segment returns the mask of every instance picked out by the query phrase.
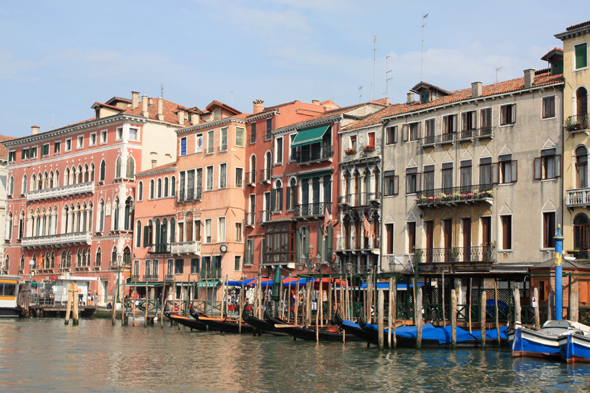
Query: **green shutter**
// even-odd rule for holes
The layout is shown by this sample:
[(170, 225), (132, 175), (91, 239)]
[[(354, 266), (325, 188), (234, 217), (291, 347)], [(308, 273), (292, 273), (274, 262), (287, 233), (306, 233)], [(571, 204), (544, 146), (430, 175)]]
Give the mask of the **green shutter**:
[(279, 188), (281, 189), (278, 189), (278, 210), (281, 211), (283, 210), (283, 188)]
[(144, 247), (147, 247), (149, 244), (149, 237), (148, 239), (149, 231), (149, 226), (145, 226), (144, 229)]
[(276, 189), (272, 188), (274, 189), (271, 189), (271, 211), (276, 211)]
[(587, 67), (587, 44), (580, 44), (582, 45), (577, 45), (575, 48), (576, 64), (576, 69), (578, 69)]
[(323, 223), (319, 224), (318, 223), (317, 238), (317, 242), (316, 246), (317, 246), (316, 254), (322, 256), (323, 256)]
[(296, 263), (300, 263), (301, 261), (301, 233), (299, 229), (296, 229), (296, 237), (295, 235), (296, 241), (296, 257), (295, 261)]
[(329, 225), (327, 230), (326, 243), (326, 257), (324, 258), (328, 263), (332, 263), (333, 242), (333, 226)]

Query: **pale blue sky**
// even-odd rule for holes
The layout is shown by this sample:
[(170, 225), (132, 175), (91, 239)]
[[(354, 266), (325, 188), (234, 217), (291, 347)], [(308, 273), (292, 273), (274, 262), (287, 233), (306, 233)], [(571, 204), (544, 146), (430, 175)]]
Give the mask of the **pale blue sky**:
[(553, 35), (576, 23), (590, 20), (590, 1), (392, 1), (313, 0), (217, 1), (3, 1), (0, 5), (0, 134), (15, 136), (29, 135), (31, 125), (39, 125), (42, 132), (51, 129), (53, 116), (55, 128), (93, 117), (91, 106), (95, 101), (104, 102), (114, 96), (131, 98), (132, 89), (156, 98), (160, 93), (160, 85), (164, 84), (164, 98), (186, 106), (204, 107), (215, 98), (246, 112), (252, 112), (252, 101), (259, 98), (268, 106), (297, 99), (304, 101), (333, 99), (341, 107), (359, 102), (359, 86), (363, 86), (362, 101), (369, 100), (373, 76), (373, 36), (377, 35), (375, 99), (385, 97), (385, 56), (389, 56), (390, 81), (389, 95), (392, 102), (403, 102), (407, 91), (420, 81), (421, 15), (428, 13), (426, 30), (423, 80), (449, 90), (469, 87), (471, 82), (478, 80), (486, 84), (495, 82), (495, 67), (504, 67), (497, 73), (500, 80), (521, 77), (523, 69), (547, 67), (539, 58), (550, 49), (562, 45)]

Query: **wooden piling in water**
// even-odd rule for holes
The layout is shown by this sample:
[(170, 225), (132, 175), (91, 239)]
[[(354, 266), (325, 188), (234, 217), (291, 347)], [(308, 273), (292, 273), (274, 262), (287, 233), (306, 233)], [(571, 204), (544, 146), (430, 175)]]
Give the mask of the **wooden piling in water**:
[(133, 300), (133, 311), (132, 309), (133, 315), (133, 325), (135, 328), (136, 316), (136, 308), (137, 282), (137, 278), (135, 278), (134, 285), (134, 292), (132, 302)]
[(520, 296), (519, 289), (515, 288), (513, 293), (514, 295), (515, 318), (515, 325), (517, 324), (521, 324), (522, 319), (521, 318), (521, 311)]
[(393, 322), (393, 333), (392, 331), (393, 348), (397, 347), (396, 327), (397, 309), (397, 280), (394, 276), (393, 280), (393, 284), (392, 305), (392, 311), (391, 311)]
[(321, 294), (321, 278), (319, 283), (320, 287), (320, 291), (316, 291), (316, 316), (315, 320), (316, 328), (316, 342), (319, 342), (319, 326), (320, 320), (319, 322), (320, 309), (319, 304), (320, 298), (317, 296)]
[(113, 286), (112, 295), (112, 325), (114, 326), (116, 323), (116, 288), (117, 287)]
[(300, 280), (298, 280), (296, 284), (296, 290), (295, 305), (294, 320), (294, 324), (297, 325), (298, 323), (298, 316), (300, 301)]
[[(421, 350), (422, 334), (422, 297), (423, 299), (422, 293), (422, 289), (418, 287), (417, 292), (417, 296), (415, 300), (415, 315), (417, 331), (416, 348)], [(416, 287), (416, 281), (414, 281), (415, 285)]]
[(574, 322), (578, 322), (579, 316), (579, 310), (578, 295), (576, 291), (572, 291), (570, 296), (571, 302), (571, 306), (570, 310), (571, 310), (570, 314), (571, 314), (569, 319)]
[(332, 299), (333, 293), (333, 285), (335, 285), (335, 281), (330, 278), (328, 286), (328, 314), (327, 319), (328, 321), (332, 320), (333, 303)]
[[(68, 285), (67, 283), (67, 300), (66, 309), (65, 320), (64, 324), (69, 326), (69, 321), (72, 305), (72, 291), (73, 283), (69, 283)], [(113, 318), (113, 324), (115, 323), (114, 316)]]
[(447, 326), (446, 325), (446, 321), (445, 306), (446, 305), (445, 300), (445, 274), (443, 270), (442, 275), (442, 305), (443, 323), (443, 327)]
[(388, 332), (387, 336), (388, 348), (392, 348), (392, 327), (393, 317), (392, 312), (393, 306), (392, 301), (393, 283), (393, 279), (391, 276), (389, 279), (389, 283), (388, 310)]
[(485, 291), (486, 290), (483, 290), (481, 296), (480, 321), (481, 339), (481, 349), (485, 348), (486, 344), (486, 334), (485, 336), (486, 328), (485, 326), (486, 322), (486, 309), (487, 295)]
[(163, 328), (164, 322), (164, 313), (166, 302), (166, 283), (164, 280), (164, 284), (162, 290), (162, 298), (160, 306), (160, 324), (161, 328)]
[(499, 317), (498, 295), (497, 286), (497, 280), (494, 281), (495, 303), (495, 322), (497, 337), (497, 342), (498, 348), (500, 348), (501, 342), (500, 334)]
[(149, 301), (149, 297), (147, 281), (146, 280), (145, 287), (145, 300), (146, 298), (145, 305), (144, 323), (144, 327), (147, 327), (148, 323), (148, 319)]
[(127, 325), (126, 312), (126, 300), (123, 291), (123, 298), (121, 302), (122, 308), (121, 306), (122, 310), (121, 316), (122, 326), (126, 326)]
[(73, 302), (73, 326), (77, 326), (79, 323), (79, 305), (78, 286), (76, 281), (73, 285), (73, 294), (72, 298)]
[(383, 350), (384, 346), (384, 294), (383, 289), (378, 289), (378, 317), (377, 315), (378, 321), (378, 342), (379, 350)]
[(451, 292), (451, 344), (453, 349), (457, 349), (457, 292), (453, 289)]
[(472, 332), (472, 318), (471, 314), (472, 308), (472, 278), (470, 278), (469, 289), (469, 295), (468, 300), (469, 298), (468, 311), (469, 329), (470, 335)]
[(287, 323), (290, 323), (291, 319), (291, 310), (292, 290), (292, 277), (290, 272), (289, 275), (289, 279), (287, 295), (287, 303), (288, 307), (287, 316)]
[(242, 328), (243, 311), (246, 305), (245, 304), (245, 293), (244, 280), (242, 280), (242, 284), (240, 289), (239, 302), (239, 311), (238, 309), (239, 314), (239, 318), (238, 322), (239, 328), (239, 332), (241, 335), (242, 329)]
[(323, 305), (323, 298), (324, 292), (323, 287), (323, 283), (320, 279), (319, 287), (320, 285), (319, 294), (319, 302), (317, 307), (320, 317), (319, 321), (322, 326), (324, 325)]

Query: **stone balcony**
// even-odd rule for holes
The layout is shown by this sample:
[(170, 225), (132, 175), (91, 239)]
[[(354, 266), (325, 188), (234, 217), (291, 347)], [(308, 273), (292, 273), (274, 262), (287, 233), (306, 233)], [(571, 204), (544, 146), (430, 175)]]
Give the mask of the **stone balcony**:
[(83, 194), (93, 194), (95, 189), (94, 182), (85, 182), (87, 183), (82, 183), (59, 187), (55, 188), (51, 188), (33, 191), (28, 192), (26, 196), (28, 202), (40, 200), (50, 199), (73, 196)]
[(188, 242), (183, 242), (171, 243), (171, 254), (177, 254), (175, 255), (186, 254), (196, 254), (200, 255), (201, 251), (201, 241), (190, 241)]
[(583, 188), (581, 189), (572, 189), (566, 191), (566, 198), (565, 202), (567, 208), (582, 207), (590, 207), (590, 188)]
[(425, 208), (445, 206), (457, 206), (463, 204), (471, 204), (483, 202), (493, 204), (493, 195), (492, 184), (482, 184), (477, 185), (443, 188), (439, 189), (423, 190), (416, 193), (415, 201), (417, 206), (421, 208)]
[(22, 247), (30, 249), (43, 248), (47, 247), (58, 248), (64, 246), (87, 245), (91, 245), (91, 232), (78, 232), (76, 233), (72, 233), (53, 235), (44, 236), (26, 237), (22, 239)]

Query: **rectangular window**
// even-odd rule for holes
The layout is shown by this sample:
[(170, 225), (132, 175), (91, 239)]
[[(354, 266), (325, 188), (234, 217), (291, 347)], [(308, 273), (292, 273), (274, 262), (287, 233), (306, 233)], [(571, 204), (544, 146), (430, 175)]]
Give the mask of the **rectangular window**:
[(194, 274), (199, 273), (199, 260), (198, 258), (194, 258), (192, 259), (191, 260), (191, 274)]
[(386, 253), (392, 256), (393, 252), (394, 230), (394, 224), (385, 224), (386, 240)]
[(396, 144), (397, 142), (397, 126), (393, 126), (391, 127), (387, 127), (386, 130), (386, 144)]
[(77, 139), (77, 149), (80, 149), (84, 147), (84, 136), (78, 136)]
[(226, 232), (225, 217), (219, 217), (218, 220), (218, 231), (217, 242), (225, 242), (226, 240)]
[(374, 132), (370, 132), (369, 134), (368, 132), (368, 146), (375, 148), (375, 134)]
[(492, 109), (490, 108), (483, 108), (485, 109), (481, 109), (480, 113), (481, 117), (481, 128), (485, 129), (493, 127), (492, 126)]
[(72, 146), (72, 142), (71, 138), (65, 140), (65, 151), (67, 152), (71, 151)]
[(37, 157), (37, 147), (33, 147), (31, 148), (30, 149), (30, 158), (32, 159), (36, 159)]
[(213, 177), (214, 175), (213, 166), (208, 166), (206, 170), (206, 191), (211, 191), (213, 188), (214, 181)]
[(274, 156), (275, 160), (275, 164), (282, 164), (283, 160), (283, 138), (278, 136), (275, 140), (275, 152)]
[(129, 131), (129, 140), (132, 141), (138, 141), (139, 139), (139, 130), (136, 128), (130, 128)]
[(511, 155), (504, 155), (499, 157), (499, 163), (493, 164), (492, 174), (494, 179), (492, 179), (494, 184), (499, 183), (504, 184), (509, 183), (513, 183), (517, 181), (517, 161), (513, 161), (511, 158)]
[(91, 133), (90, 135), (90, 139), (89, 146), (95, 146), (97, 143), (97, 134), (95, 133)]
[(185, 156), (187, 153), (187, 139), (186, 137), (182, 137), (180, 140), (180, 154), (181, 156)]
[(246, 241), (244, 265), (248, 266), (252, 266), (254, 262), (254, 240), (252, 239), (247, 239)]
[(56, 155), (61, 153), (61, 142), (55, 142), (54, 145), (54, 154), (56, 154)]
[(451, 163), (444, 163), (442, 166), (442, 187), (446, 189), (445, 193), (450, 193), (452, 192), (453, 182), (453, 164)]
[(501, 114), (500, 125), (510, 125), (515, 123), (516, 119), (516, 104), (511, 104), (509, 105), (505, 105), (501, 106)]
[(30, 152), (29, 148), (26, 148), (21, 150), (21, 160), (23, 161), (28, 160), (30, 156)]
[(228, 128), (226, 127), (221, 129), (221, 134), (219, 151), (222, 152), (223, 152), (227, 151), (228, 145), (227, 147), (228, 141)]
[(407, 223), (408, 243), (408, 250), (407, 252), (411, 254), (415, 252), (416, 240), (416, 223), (414, 222), (409, 222)]
[(433, 190), (434, 188), (434, 165), (424, 166), (424, 190)]
[(549, 149), (541, 151), (541, 156), (534, 159), (534, 180), (548, 179), (552, 179), (560, 177), (561, 171), (561, 155), (556, 155), (556, 149)]
[(269, 136), (271, 135), (272, 127), (272, 118), (267, 118), (266, 121), (266, 135)]
[(434, 137), (435, 135), (435, 119), (430, 119), (425, 121), (425, 125), (426, 137)]
[(480, 175), (479, 184), (492, 184), (492, 162), (491, 158), (481, 158), (480, 161)]
[[(461, 187), (470, 187), (472, 184), (472, 161), (470, 160), (464, 160), (466, 161), (461, 161), (460, 168), (460, 183)], [(468, 190), (464, 190), (461, 192), (471, 192)]]
[(117, 128), (116, 131), (116, 140), (122, 140), (123, 138), (123, 128)]
[(554, 239), (556, 229), (555, 224), (555, 212), (547, 212), (543, 214), (543, 248), (555, 248)]
[(548, 97), (544, 97), (543, 100), (542, 115), (543, 119), (556, 117), (555, 116), (555, 96), (552, 96)]
[(242, 188), (243, 186), (243, 168), (237, 168), (236, 166), (235, 171), (235, 187), (238, 188)]
[(211, 243), (212, 241), (212, 220), (210, 219), (205, 219), (205, 243)]
[(508, 215), (506, 216), (500, 216), (501, 221), (502, 233), (502, 239), (501, 250), (512, 250), (512, 216)]
[(398, 195), (399, 191), (398, 192), (399, 184), (399, 176), (395, 176), (395, 171), (385, 171), (384, 174), (384, 190), (385, 194), (383, 195), (387, 196)]
[(420, 129), (421, 123), (419, 122), (415, 122), (417, 123), (413, 123), (409, 124), (409, 141), (415, 141), (419, 139), (420, 139)]
[(295, 161), (296, 159), (296, 153), (297, 149), (296, 147), (292, 147), (296, 134), (293, 134), (289, 136), (290, 140), (290, 154), (289, 161)]
[(240, 242), (240, 244), (243, 240), (243, 234), (242, 223), (240, 222), (236, 222), (235, 225), (234, 241), (236, 242)]
[(50, 145), (49, 143), (42, 145), (41, 152), (42, 157), (44, 157), (49, 155)]
[(184, 262), (184, 260), (182, 259), (176, 259), (175, 262), (175, 274), (183, 274)]
[(100, 135), (100, 143), (103, 144), (107, 143), (107, 135), (108, 131), (106, 130), (101, 130)]
[(476, 127), (476, 120), (477, 116), (475, 111), (468, 111), (470, 112), (466, 112), (462, 113), (462, 131), (467, 131), (474, 130)]
[(355, 136), (350, 136), (350, 140), (351, 148), (355, 150), (357, 150), (357, 137)]
[(222, 189), (227, 188), (227, 173), (226, 168), (227, 170), (227, 165), (226, 163), (222, 163), (221, 165), (220, 163), (219, 184), (219, 188)]
[(245, 129), (241, 127), (236, 127), (235, 130), (235, 146), (241, 147), (245, 147)]
[(406, 172), (406, 194), (410, 194), (415, 193), (419, 191), (420, 179), (420, 175), (421, 174), (417, 173), (417, 168), (408, 168)]
[(16, 151), (10, 151), (9, 154), (9, 162), (15, 162), (16, 160)]
[(443, 117), (443, 121), (444, 133), (447, 134), (452, 134), (457, 132), (457, 115), (449, 115)]
[(574, 48), (575, 56), (575, 69), (580, 69), (588, 67), (588, 56), (587, 43), (583, 43), (583, 44), (576, 45)]
[(251, 128), (250, 143), (255, 143), (256, 141), (256, 122), (252, 122), (250, 126)]
[(237, 254), (234, 258), (234, 271), (240, 271), (241, 269), (241, 256), (237, 256)]
[(207, 154), (212, 154), (214, 151), (214, 130), (210, 130), (212, 131), (208, 131), (207, 138)]

